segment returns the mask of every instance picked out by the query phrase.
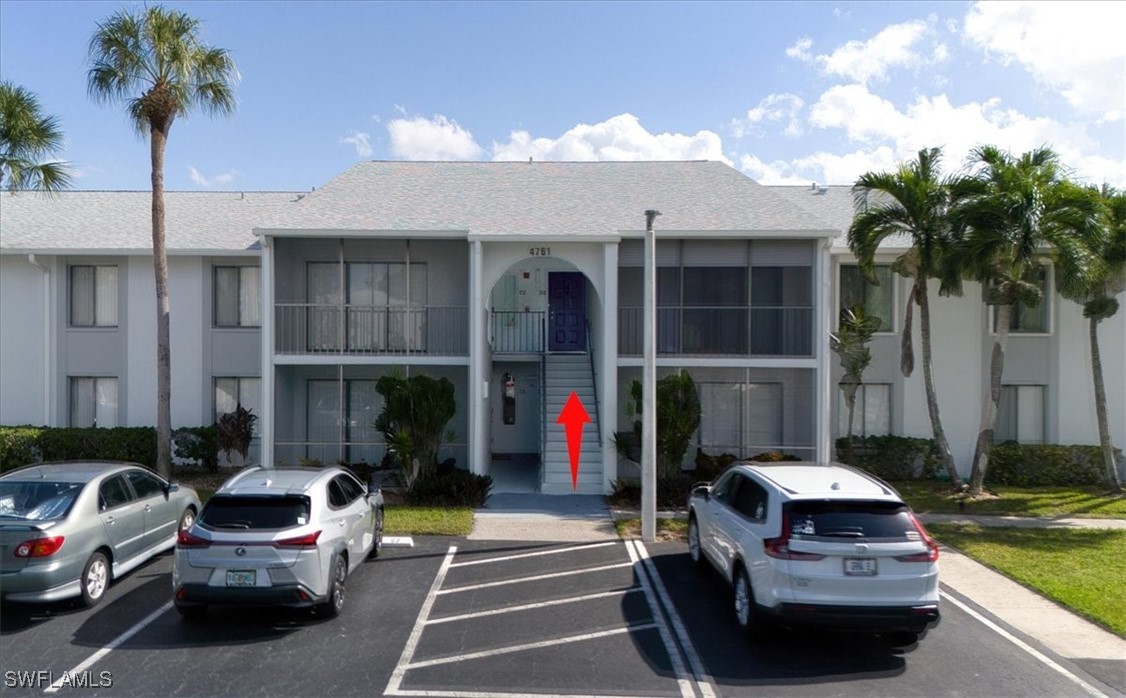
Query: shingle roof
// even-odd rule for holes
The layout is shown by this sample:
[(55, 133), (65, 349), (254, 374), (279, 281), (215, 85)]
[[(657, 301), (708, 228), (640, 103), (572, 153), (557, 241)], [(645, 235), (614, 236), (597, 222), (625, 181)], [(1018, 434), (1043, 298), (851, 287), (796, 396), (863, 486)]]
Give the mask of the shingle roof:
[(359, 163), (303, 199), (300, 204), (276, 219), (259, 221), (259, 228), (273, 230), (467, 231), (481, 235), (600, 235), (644, 229), (644, 210), (659, 209), (658, 229), (665, 231), (823, 231), (830, 227), (817, 208), (789, 200), (722, 163), (701, 161), (643, 162), (376, 162)]
[[(125, 253), (151, 250), (151, 193), (147, 191), (70, 191), (51, 196), (32, 192), (0, 193), (0, 253), (64, 251), (112, 251)], [(263, 220), (277, 216), (280, 211), (292, 207), (299, 196), (290, 192), (166, 192), (166, 244), (170, 253), (211, 251), (222, 252), (257, 249), (258, 243), (252, 229)]]
[[(829, 227), (838, 232), (831, 245), (832, 251), (836, 253), (848, 251), (847, 233), (854, 216), (854, 202), (851, 185), (834, 185), (815, 187), (770, 185), (762, 187), (775, 192), (795, 205), (810, 205), (829, 221)], [(909, 248), (912, 242), (909, 236), (897, 235), (884, 239), (879, 248), (885, 251), (897, 251)]]

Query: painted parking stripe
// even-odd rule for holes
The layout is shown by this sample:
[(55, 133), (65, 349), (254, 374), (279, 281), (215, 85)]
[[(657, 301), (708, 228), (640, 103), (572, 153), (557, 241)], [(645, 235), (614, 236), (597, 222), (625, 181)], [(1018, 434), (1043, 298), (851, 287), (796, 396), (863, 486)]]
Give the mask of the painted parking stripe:
[(941, 597), (953, 604), (1033, 657), (1049, 668), (1059, 673), (1082, 689), (1086, 694), (1100, 698), (1108, 698), (1105, 694), (1028, 644), (976, 611), (960, 600), (944, 591), (940, 591)]
[(73, 677), (84, 672), (115, 649), (146, 627), (173, 606), (173, 602), (169, 601), (154, 611), (82, 662), (64, 674), (43, 691), (47, 693), (56, 693), (69, 677)]
[(605, 637), (654, 629), (659, 626), (655, 623), (646, 623), (620, 627), (606, 630), (498, 648), (470, 653), (427, 660), (409, 664), (406, 669), (415, 669), (447, 664), (517, 652), (551, 647)]
[(412, 660), (422, 633), (439, 590), (445, 578), (457, 550), (457, 546), (450, 546), (447, 553), (442, 562), (417, 617), (416, 621), (398, 662), (385, 689), (385, 695), (398, 695), (398, 691), (408, 666)]
[(522, 553), (498, 557), (483, 559), (477, 559), (463, 562), (453, 563), (452, 568), (464, 567), (518, 559), (571, 552), (581, 550), (585, 550), (607, 546), (618, 545), (618, 541), (608, 541), (599, 543), (564, 547), (532, 552)]
[(469, 619), (542, 608), (583, 601), (616, 596), (623, 596), (630, 593), (642, 591), (639, 586), (621, 589), (541, 602), (532, 603), (484, 611), (468, 613), (427, 620), (427, 624), (432, 625)]
[(652, 586), (642, 566), (640, 558), (631, 541), (626, 541), (626, 549), (631, 560), (631, 564), (635, 566), (635, 574), (643, 589), (652, 615), (667, 653), (670, 658), (671, 665), (683, 698), (697, 698), (689, 680), (679, 651), (660, 610), (659, 600), (653, 592)]
[(440, 590), (435, 593), (441, 595), (494, 587), (560, 577), (630, 567), (634, 564), (630, 562), (625, 562), (560, 572), (537, 575), (456, 587)]
[(714, 698), (715, 694), (713, 679), (707, 672), (679, 614), (674, 606), (660, 577), (642, 541), (638, 540), (633, 542), (649, 576), (653, 586), (663, 606), (680, 644), (695, 680), (698, 689), (704, 698)]

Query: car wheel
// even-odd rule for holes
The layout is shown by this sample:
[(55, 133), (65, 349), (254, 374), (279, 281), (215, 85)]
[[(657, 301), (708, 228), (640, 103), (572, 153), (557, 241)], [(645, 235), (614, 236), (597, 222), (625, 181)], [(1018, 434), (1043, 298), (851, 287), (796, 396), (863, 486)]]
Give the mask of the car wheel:
[(111, 573), (108, 560), (102, 552), (94, 552), (87, 561), (83, 569), (80, 581), (83, 603), (88, 607), (96, 606), (102, 599), (110, 583)]
[(195, 512), (190, 506), (183, 511), (179, 520), (178, 531), (184, 531), (190, 528), (195, 523)]
[(696, 517), (692, 516), (689, 520), (688, 527), (687, 538), (689, 554), (692, 561), (699, 567), (704, 567), (705, 560), (702, 552), (699, 533), (699, 527)]
[(330, 618), (336, 617), (342, 610), (345, 600), (345, 581), (347, 574), (347, 565), (345, 559), (339, 555), (334, 558), (332, 565), (332, 576), (328, 598), (318, 609), (321, 615)]
[(372, 559), (376, 558), (380, 555), (383, 543), (383, 530), (384, 526), (383, 522), (384, 514), (382, 507), (376, 511), (373, 535), (374, 541), (373, 546), (369, 553), (369, 558)]
[(177, 605), (176, 610), (184, 619), (192, 621), (200, 621), (206, 619), (208, 610), (207, 605), (197, 605), (181, 606)]
[(765, 636), (765, 629), (764, 620), (757, 612), (749, 577), (745, 568), (739, 568), (735, 581), (734, 602), (735, 619), (742, 632), (755, 641), (761, 639)]

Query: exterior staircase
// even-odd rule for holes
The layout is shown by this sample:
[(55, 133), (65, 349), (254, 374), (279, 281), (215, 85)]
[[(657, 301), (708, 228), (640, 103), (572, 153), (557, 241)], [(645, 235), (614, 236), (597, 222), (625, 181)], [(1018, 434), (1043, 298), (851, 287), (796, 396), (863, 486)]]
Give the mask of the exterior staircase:
[[(602, 448), (600, 442), (600, 424), (595, 391), (595, 384), (589, 356), (585, 354), (546, 354), (545, 359), (545, 425), (542, 494), (603, 494)], [(576, 393), (592, 420), (584, 426), (577, 485), (576, 489), (572, 488), (570, 464), (564, 425), (555, 422), (572, 392)]]

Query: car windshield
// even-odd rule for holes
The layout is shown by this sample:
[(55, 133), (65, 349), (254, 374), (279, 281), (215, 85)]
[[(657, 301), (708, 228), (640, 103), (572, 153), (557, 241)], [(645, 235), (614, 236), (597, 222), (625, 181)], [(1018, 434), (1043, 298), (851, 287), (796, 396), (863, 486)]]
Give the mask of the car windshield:
[(308, 497), (291, 495), (274, 496), (216, 495), (211, 498), (201, 513), (199, 519), (201, 524), (210, 529), (277, 529), (295, 527), (309, 523), (310, 505)]
[(908, 507), (900, 503), (891, 502), (841, 501), (818, 501), (814, 502), (794, 502), (789, 509), (790, 533), (795, 538), (853, 538), (876, 539), (919, 540), (920, 536), (910, 518)]
[(30, 521), (44, 521), (65, 518), (82, 489), (84, 483), (33, 481), (35, 482), (3, 481), (0, 485), (0, 518)]

